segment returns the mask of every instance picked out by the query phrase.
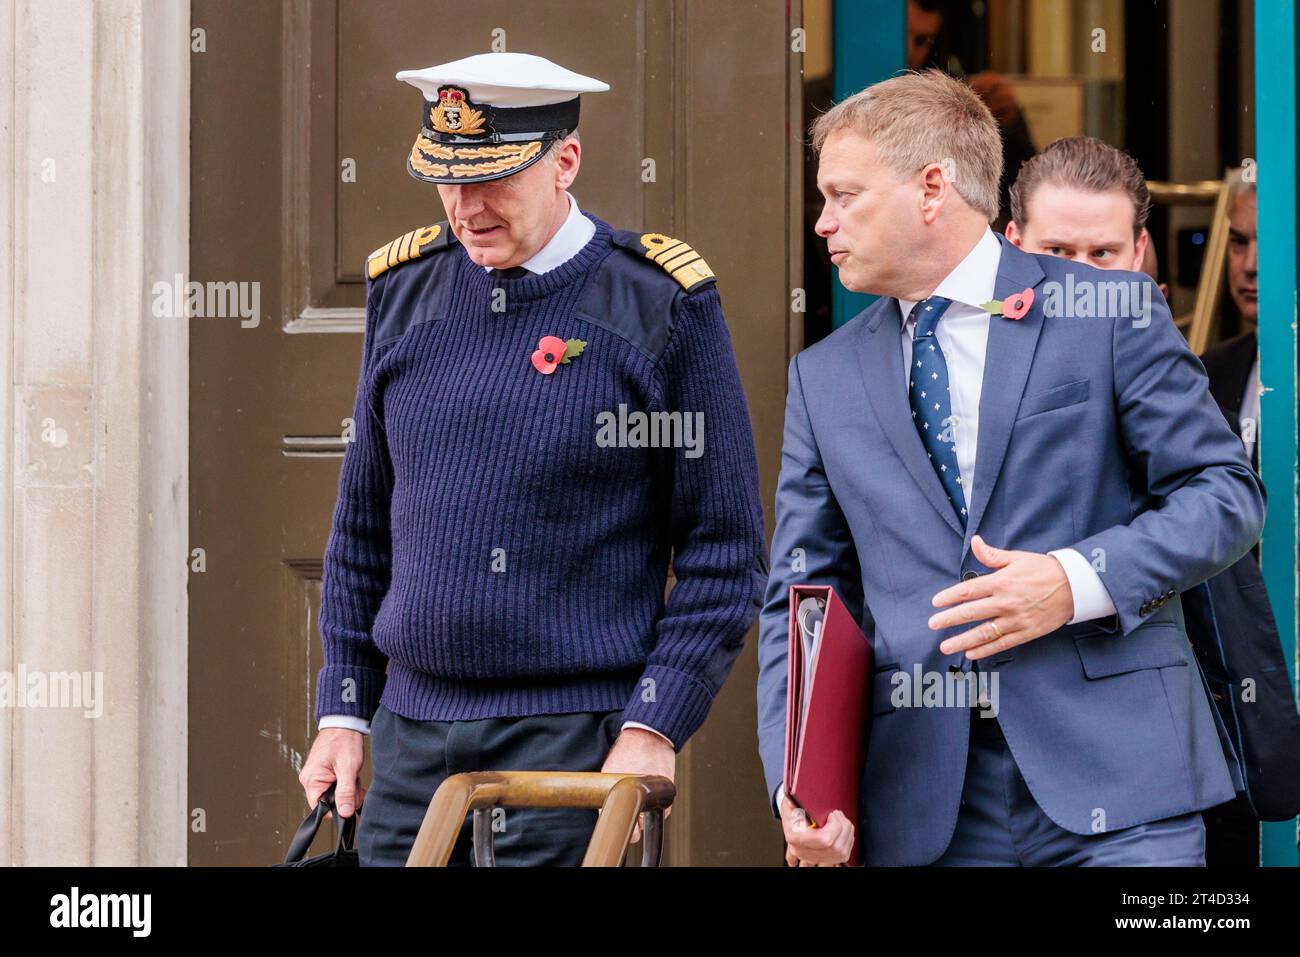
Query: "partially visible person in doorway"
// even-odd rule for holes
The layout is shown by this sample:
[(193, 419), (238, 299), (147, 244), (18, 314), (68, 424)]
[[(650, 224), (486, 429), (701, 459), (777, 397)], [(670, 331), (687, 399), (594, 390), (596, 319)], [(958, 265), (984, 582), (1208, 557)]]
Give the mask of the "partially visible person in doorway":
[(1242, 171), (1238, 168), (1229, 174), (1228, 290), (1240, 324), (1240, 334), (1213, 347), (1202, 357), (1211, 381), (1211, 391), (1231, 421), (1237, 426), (1257, 468), (1258, 462), (1256, 434), (1259, 414), (1260, 381), (1258, 347), (1257, 196), (1255, 183), (1243, 180)]
[[(1256, 184), (1239, 167), (1227, 175), (1229, 194), (1228, 291), (1236, 313), (1238, 334), (1210, 348), (1202, 357), (1210, 382), (1210, 391), (1232, 427), (1238, 432), (1256, 470), (1260, 468), (1259, 436), (1261, 383), (1258, 329), (1259, 300)], [(1271, 794), (1256, 795), (1253, 788), (1250, 795), (1240, 794), (1232, 801), (1206, 811), (1208, 866), (1257, 867), (1260, 853), (1260, 816), (1274, 821), (1291, 809), (1285, 806), (1269, 809)], [(1290, 668), (1282, 655), (1258, 564), (1258, 547), (1222, 576), (1223, 582), (1211, 581), (1223, 595), (1216, 608), (1231, 600), (1240, 604), (1238, 617), (1256, 626), (1265, 625), (1261, 648), (1270, 653), (1270, 671), (1286, 672)], [(1289, 803), (1300, 803), (1295, 794), (1300, 763), (1300, 719), (1296, 718), (1288, 682), (1283, 682), (1287, 701), (1269, 712), (1270, 732), (1259, 744), (1267, 749), (1256, 763), (1280, 762), (1286, 770), (1277, 776)], [(1282, 697), (1282, 687), (1272, 698)]]
[(917, 70), (934, 65), (964, 80), (985, 102), (998, 124), (1003, 146), (1003, 171), (999, 186), (999, 215), (993, 222), (994, 227), (1000, 229), (1009, 215), (1009, 187), (1023, 163), (1037, 152), (1018, 99), (1010, 82), (1001, 74), (988, 70), (964, 76), (954, 57), (943, 57), (947, 62), (940, 62), (936, 54), (944, 24), (944, 3), (940, 0), (908, 0), (907, 25), (908, 69)]
[(908, 0), (907, 22), (908, 42), (908, 69), (919, 70), (931, 60), (943, 23), (943, 5), (941, 0)]

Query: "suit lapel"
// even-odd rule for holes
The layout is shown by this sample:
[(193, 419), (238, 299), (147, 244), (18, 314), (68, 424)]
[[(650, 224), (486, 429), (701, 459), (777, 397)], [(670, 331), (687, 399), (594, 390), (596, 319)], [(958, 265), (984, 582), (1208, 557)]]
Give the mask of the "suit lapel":
[(1240, 414), (1244, 394), (1256, 354), (1256, 336), (1249, 332), (1235, 340), (1213, 364), (1206, 363), (1210, 391), (1220, 406), (1230, 411), (1233, 418)]
[(912, 421), (901, 355), (901, 338), (902, 319), (896, 298), (883, 297), (872, 307), (875, 311), (869, 318), (859, 345), (861, 366), (867, 392), (878, 422), (898, 456), (932, 505), (959, 536), (962, 532), (960, 522), (926, 453)]
[[(991, 315), (980, 401), (974, 491), (966, 534), (966, 547), (977, 531), (994, 489), (1005, 457), (1013, 424), (1027, 380), (1044, 319), (1042, 291), (1035, 288), (1035, 299), (1028, 313), (1018, 321)], [(1045, 277), (1035, 260), (999, 235), (1002, 251), (993, 298), (1003, 300), (1028, 287), (1036, 287)], [(996, 547), (1008, 547), (1003, 543), (995, 543)]]

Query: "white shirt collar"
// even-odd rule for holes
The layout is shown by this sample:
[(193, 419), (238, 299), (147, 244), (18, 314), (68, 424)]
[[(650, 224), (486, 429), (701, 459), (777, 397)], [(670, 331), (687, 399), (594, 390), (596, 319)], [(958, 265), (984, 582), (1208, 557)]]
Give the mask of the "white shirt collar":
[[(569, 202), (569, 212), (564, 222), (547, 243), (536, 254), (519, 265), (536, 274), (545, 273), (563, 264), (579, 252), (590, 240), (595, 232), (595, 224), (582, 214), (573, 195), (566, 191)], [(489, 270), (493, 267), (482, 267)]]
[[(997, 272), (1002, 252), (1001, 243), (988, 226), (977, 243), (960, 263), (938, 284), (932, 294), (952, 300), (955, 308), (958, 304), (967, 306), (971, 312), (980, 312), (978, 305), (992, 300), (995, 289)], [(908, 327), (908, 317), (916, 301), (898, 299), (905, 329)]]

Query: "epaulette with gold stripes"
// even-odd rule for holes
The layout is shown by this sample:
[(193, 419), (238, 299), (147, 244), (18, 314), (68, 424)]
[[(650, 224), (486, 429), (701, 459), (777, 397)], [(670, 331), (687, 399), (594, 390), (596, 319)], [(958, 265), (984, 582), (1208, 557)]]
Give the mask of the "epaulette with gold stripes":
[(687, 292), (691, 292), (708, 282), (715, 281), (714, 273), (702, 257), (688, 244), (659, 233), (646, 233), (639, 237), (640, 246), (645, 256), (655, 262), (668, 272)]
[(371, 253), (367, 258), (367, 274), (372, 280), (395, 266), (448, 247), (457, 241), (447, 221), (413, 230), (395, 239)]

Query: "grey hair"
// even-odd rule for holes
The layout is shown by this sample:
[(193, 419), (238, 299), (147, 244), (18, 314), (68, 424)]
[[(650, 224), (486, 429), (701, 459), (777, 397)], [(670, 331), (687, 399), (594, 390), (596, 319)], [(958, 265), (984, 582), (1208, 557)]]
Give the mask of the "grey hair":
[(1225, 178), (1229, 188), (1229, 205), (1234, 204), (1239, 197), (1247, 192), (1255, 193), (1257, 185), (1254, 179), (1247, 181), (1243, 176), (1244, 167), (1238, 167), (1229, 171)]
[(575, 128), (565, 136), (552, 141), (545, 154), (543, 154), (542, 161), (553, 165), (556, 161), (557, 152), (562, 144), (569, 141), (580, 142), (579, 132)]

